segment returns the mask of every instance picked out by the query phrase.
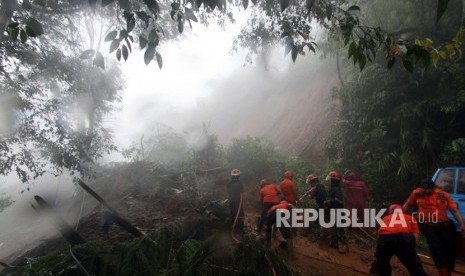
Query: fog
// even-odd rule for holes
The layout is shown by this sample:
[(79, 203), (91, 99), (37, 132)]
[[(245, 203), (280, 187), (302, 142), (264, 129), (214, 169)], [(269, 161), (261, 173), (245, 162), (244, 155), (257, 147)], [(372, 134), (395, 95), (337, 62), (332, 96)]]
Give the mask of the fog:
[[(304, 57), (300, 55), (294, 65), (290, 56), (283, 56), (284, 49), (279, 47), (271, 51), (265, 56), (256, 56), (253, 64), (245, 65), (245, 53), (241, 52), (231, 55), (232, 40), (244, 21), (239, 20), (239, 25), (228, 27), (225, 32), (214, 26), (210, 26), (208, 31), (199, 26), (192, 33), (183, 35), (184, 39), (163, 45), (160, 51), (163, 56), (163, 70), (154, 62), (146, 66), (143, 61), (143, 52), (134, 50), (127, 61), (120, 64), (125, 77), (126, 85), (120, 109), (105, 118), (105, 123), (113, 132), (115, 145), (121, 150), (139, 142), (141, 136), (156, 133), (162, 128), (171, 128), (179, 132), (186, 133), (192, 147), (202, 147), (201, 133), (203, 125), (207, 126), (209, 133), (218, 135), (221, 143), (227, 144), (234, 138), (250, 136), (267, 137), (285, 154), (322, 156), (322, 144), (327, 134), (327, 126), (334, 117), (337, 105), (329, 100), (330, 89), (337, 84), (335, 61), (330, 58), (324, 59), (312, 53)], [(58, 235), (58, 231), (53, 224), (38, 215), (30, 206), (34, 195), (38, 194), (59, 205), (65, 211), (70, 205), (60, 205), (60, 202), (74, 203), (76, 189), (68, 176), (56, 177), (48, 176), (37, 179), (29, 186), (19, 183), (16, 174), (1, 178), (0, 193), (10, 197), (16, 202), (0, 213), (0, 260), (11, 261), (8, 257), (13, 252), (24, 252), (45, 238)], [(114, 152), (101, 161), (110, 162), (125, 160), (119, 152)], [(70, 224), (76, 220), (76, 209), (65, 214)], [(30, 191), (22, 192), (28, 186)]]

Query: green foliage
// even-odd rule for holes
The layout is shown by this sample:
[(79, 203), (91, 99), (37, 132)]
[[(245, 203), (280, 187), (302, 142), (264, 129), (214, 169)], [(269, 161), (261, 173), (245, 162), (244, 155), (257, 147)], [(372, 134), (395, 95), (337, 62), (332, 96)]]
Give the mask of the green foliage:
[(327, 142), (327, 152), (339, 166), (360, 172), (369, 183), (379, 199), (404, 199), (410, 190), (424, 177), (430, 177), (437, 166), (465, 162), (462, 146), (464, 135), (464, 105), (461, 104), (463, 91), (463, 80), (459, 76), (465, 72), (465, 63), (461, 61), (456, 63), (447, 63), (443, 67), (427, 72), (417, 72), (411, 75), (403, 75), (401, 68), (393, 68), (389, 72), (380, 65), (371, 66), (362, 73), (354, 75), (354, 80), (337, 90), (336, 96), (342, 103), (340, 119), (334, 126), (331, 137)]
[[(206, 230), (211, 231), (215, 226), (208, 221), (202, 220), (194, 221), (186, 225), (171, 225), (160, 229), (142, 238), (128, 243), (115, 245), (111, 244), (98, 245), (90, 244), (74, 247), (74, 254), (89, 274), (94, 275), (220, 275), (266, 275), (271, 274), (273, 268), (280, 275), (293, 275), (297, 274), (283, 262), (271, 251), (256, 241), (247, 239), (241, 245), (231, 241), (225, 241), (221, 235), (212, 235), (205, 239)], [(57, 255), (53, 255), (35, 259), (29, 259), (16, 269), (16, 274), (23, 275), (82, 275), (82, 271), (76, 266), (68, 251)], [(190, 226), (189, 231), (185, 231), (185, 226)], [(197, 233), (192, 234), (192, 229), (197, 229)], [(209, 224), (210, 228), (204, 228), (205, 224)], [(268, 264), (267, 259), (273, 264)]]
[[(102, 123), (103, 116), (115, 108), (120, 99), (119, 93), (123, 86), (119, 70), (111, 62), (105, 72), (101, 69), (106, 67), (102, 54), (94, 49), (88, 49), (79, 54), (84, 48), (82, 38), (79, 31), (80, 17), (73, 18), (76, 25), (67, 24), (69, 19), (67, 13), (41, 13), (43, 1), (34, 1), (30, 10), (16, 12), (15, 23), (11, 23), (6, 27), (11, 39), (19, 34), (20, 38), (24, 43), (29, 37), (41, 35), (43, 31), (48, 33), (40, 37), (40, 43), (31, 43), (19, 44), (9, 40), (0, 40), (0, 61), (5, 65), (0, 72), (0, 117), (5, 118), (0, 126), (0, 173), (5, 175), (15, 171), (22, 181), (26, 182), (41, 175), (46, 171), (58, 174), (64, 169), (83, 174), (90, 173), (90, 164), (105, 153), (115, 149), (111, 142), (111, 135)], [(45, 1), (47, 8), (55, 8), (59, 3)], [(9, 7), (2, 4), (1, 8)]]
[(256, 137), (248, 137), (243, 139), (234, 139), (231, 144), (226, 150), (226, 157), (228, 164), (231, 168), (239, 168), (245, 178), (252, 178), (259, 179), (265, 177), (274, 176), (281, 169), (280, 156), (277, 150), (273, 144), (265, 139)]

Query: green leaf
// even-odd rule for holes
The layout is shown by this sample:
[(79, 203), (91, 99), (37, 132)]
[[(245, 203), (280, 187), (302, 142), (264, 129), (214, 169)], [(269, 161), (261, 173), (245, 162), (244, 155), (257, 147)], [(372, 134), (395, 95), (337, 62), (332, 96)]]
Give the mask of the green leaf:
[(105, 69), (105, 67), (104, 58), (102, 54), (98, 51), (95, 56), (94, 60), (93, 61), (93, 65), (99, 67), (103, 69)]
[(121, 58), (121, 49), (118, 49), (116, 52), (116, 57), (119, 62)]
[(362, 71), (364, 68), (366, 64), (366, 57), (362, 52), (360, 55), (359, 53), (359, 57), (358, 59), (360, 71)]
[(127, 23), (127, 33), (129, 33), (134, 29), (135, 25), (135, 19), (133, 16)]
[(148, 41), (141, 35), (139, 37), (139, 41), (140, 49), (146, 48), (144, 47), (147, 45)]
[(16, 41), (17, 38), (19, 33), (19, 28), (15, 27), (17, 28), (10, 28), (8, 29), (8, 33), (12, 41)]
[(154, 57), (155, 53), (155, 47), (148, 47), (145, 52), (144, 55), (144, 61), (146, 65), (148, 65)]
[(161, 54), (157, 51), (156, 54), (156, 58), (158, 65), (160, 69), (161, 70), (163, 66), (163, 62)]
[(105, 36), (104, 41), (107, 42), (111, 41), (115, 39), (118, 33), (118, 31), (114, 30), (116, 31), (112, 31)]
[(438, 0), (437, 14), (436, 19), (436, 23), (438, 22), (444, 13), (447, 8), (449, 0)]
[(175, 2), (171, 3), (171, 8), (174, 10), (179, 10), (180, 8), (180, 3), (178, 2)]
[(348, 8), (349, 13), (350, 12), (357, 11), (359, 12), (360, 11), (360, 7), (355, 5), (351, 6)]
[(120, 41), (121, 40), (116, 39), (114, 40), (113, 40), (110, 46), (109, 53), (111, 53), (117, 49), (118, 47), (119, 49)]
[(40, 6), (45, 7), (46, 4), (44, 0), (34, 0), (33, 3), (34, 4)]
[(349, 53), (348, 51), (349, 57), (348, 55), (349, 59), (352, 55), (354, 55), (355, 52), (357, 48), (357, 45), (355, 41), (352, 41), (352, 42), (349, 47)]
[(25, 30), (23, 29), (21, 29), (20, 34), (20, 39), (23, 44), (26, 43), (28, 35), (27, 37), (27, 35)]
[(242, 6), (245, 8), (243, 9), (247, 9), (249, 1), (247, 0), (242, 0)]
[(149, 34), (149, 37), (148, 38), (150, 42), (153, 41), (158, 38), (158, 35), (155, 29), (152, 29)]
[(285, 51), (284, 56), (288, 56), (286, 55), (289, 54), (292, 50), (294, 46), (294, 43), (292, 37), (288, 36), (286, 36), (285, 39)]
[(18, 27), (19, 25), (19, 23), (15, 22), (11, 23), (6, 27), (9, 28), (13, 29)]
[(179, 20), (178, 23), (178, 29), (179, 33), (181, 33), (182, 35), (184, 28), (184, 20)]
[(185, 15), (186, 19), (191, 20), (195, 22), (198, 22), (198, 20), (193, 11), (194, 10), (188, 9), (190, 8), (185, 8)]
[(156, 0), (143, 0), (143, 1), (147, 6), (152, 13), (156, 16), (160, 11), (160, 9), (158, 3), (157, 4)]
[(101, 6), (104, 7), (105, 7), (113, 3), (115, 0), (102, 0), (101, 2)]
[(128, 32), (124, 29), (122, 29), (119, 34), (119, 39), (122, 40), (122, 39), (127, 37), (128, 36)]
[(129, 52), (128, 54), (128, 49), (125, 44), (124, 46), (123, 44), (122, 49), (122, 54), (125, 61), (127, 61), (128, 56)]
[(43, 30), (41, 23), (36, 20), (35, 18), (31, 17), (30, 17), (27, 22), (26, 25), (26, 31), (28, 32), (28, 36), (33, 37), (39, 36), (43, 34), (44, 33)]
[(80, 58), (83, 59), (88, 59), (93, 57), (95, 53), (95, 50), (91, 49), (88, 49), (81, 53)]
[(297, 46), (294, 45), (292, 48), (292, 52), (291, 54), (293, 62), (295, 63), (297, 57), (298, 51), (299, 50)]
[(126, 43), (128, 48), (131, 53), (132, 51), (132, 49), (131, 44), (128, 39), (129, 38), (125, 38)]

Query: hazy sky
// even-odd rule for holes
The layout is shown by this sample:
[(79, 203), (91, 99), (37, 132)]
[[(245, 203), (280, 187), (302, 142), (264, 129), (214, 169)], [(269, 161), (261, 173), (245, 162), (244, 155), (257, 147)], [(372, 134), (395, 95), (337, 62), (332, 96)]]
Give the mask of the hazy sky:
[(238, 18), (237, 24), (228, 26), (224, 32), (215, 23), (211, 24), (207, 29), (199, 24), (193, 24), (193, 30), (182, 35), (179, 41), (163, 44), (160, 50), (163, 58), (163, 69), (159, 69), (155, 59), (149, 65), (145, 65), (142, 51), (133, 51), (127, 62), (122, 62), (122, 70), (126, 80), (126, 88), (124, 92), (122, 110), (112, 115), (107, 121), (114, 128), (115, 142), (120, 147), (128, 146), (131, 140), (144, 131), (149, 121), (169, 121), (173, 119), (168, 117), (181, 110), (188, 110), (196, 107), (199, 100), (212, 94), (212, 84), (227, 78), (235, 70), (242, 67), (245, 61), (243, 52), (234, 55), (230, 54), (233, 38), (239, 32), (240, 26), (245, 23), (245, 18)]

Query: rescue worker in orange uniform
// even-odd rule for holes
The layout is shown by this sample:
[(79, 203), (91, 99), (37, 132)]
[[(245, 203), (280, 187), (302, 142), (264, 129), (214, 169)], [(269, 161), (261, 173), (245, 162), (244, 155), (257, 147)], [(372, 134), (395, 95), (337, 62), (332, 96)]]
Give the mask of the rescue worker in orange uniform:
[(381, 225), (378, 231), (379, 235), (375, 254), (378, 271), (381, 276), (389, 276), (392, 272), (390, 261), (393, 255), (396, 255), (399, 260), (407, 269), (411, 275), (420, 276), (427, 275), (424, 270), (416, 251), (416, 243), (420, 234), (417, 222), (412, 216), (406, 214), (405, 215), (401, 205), (394, 204), (389, 207), (389, 214), (382, 219), (385, 225)]
[(270, 182), (269, 180), (265, 178), (260, 181), (261, 188), (260, 193), (260, 200), (262, 204), (262, 211), (258, 227), (258, 231), (259, 233), (262, 229), (262, 228), (266, 221), (267, 214), (271, 207), (275, 205), (279, 204), (279, 196), (280, 192), (275, 184)]
[(447, 192), (435, 187), (435, 183), (430, 179), (424, 179), (421, 183), (421, 187), (413, 191), (404, 205), (404, 209), (413, 208), (418, 208), (417, 217), (420, 231), (426, 238), (433, 260), (440, 276), (452, 275), (451, 274), (455, 267), (455, 245), (456, 231), (454, 223), (447, 217), (446, 211), (449, 210), (459, 224), (462, 235), (465, 236), (465, 223), (458, 210), (457, 205), (451, 198)]
[(280, 189), (282, 194), (283, 200), (284, 200), (294, 205), (296, 204), (297, 198), (297, 188), (293, 180), (294, 175), (293, 171), (287, 170), (284, 174), (284, 179), (280, 184)]
[[(290, 210), (296, 206), (291, 204), (286, 201), (281, 201), (279, 204), (275, 205), (269, 209), (267, 213), (266, 226), (266, 235), (265, 237), (266, 245), (269, 246), (271, 245), (271, 234), (273, 226), (276, 224), (277, 218), (277, 210), (284, 209)], [(291, 227), (280, 226), (275, 228), (278, 228), (282, 235), (286, 240), (288, 252), (288, 258), (294, 258), (293, 249), (293, 236), (291, 232)]]

